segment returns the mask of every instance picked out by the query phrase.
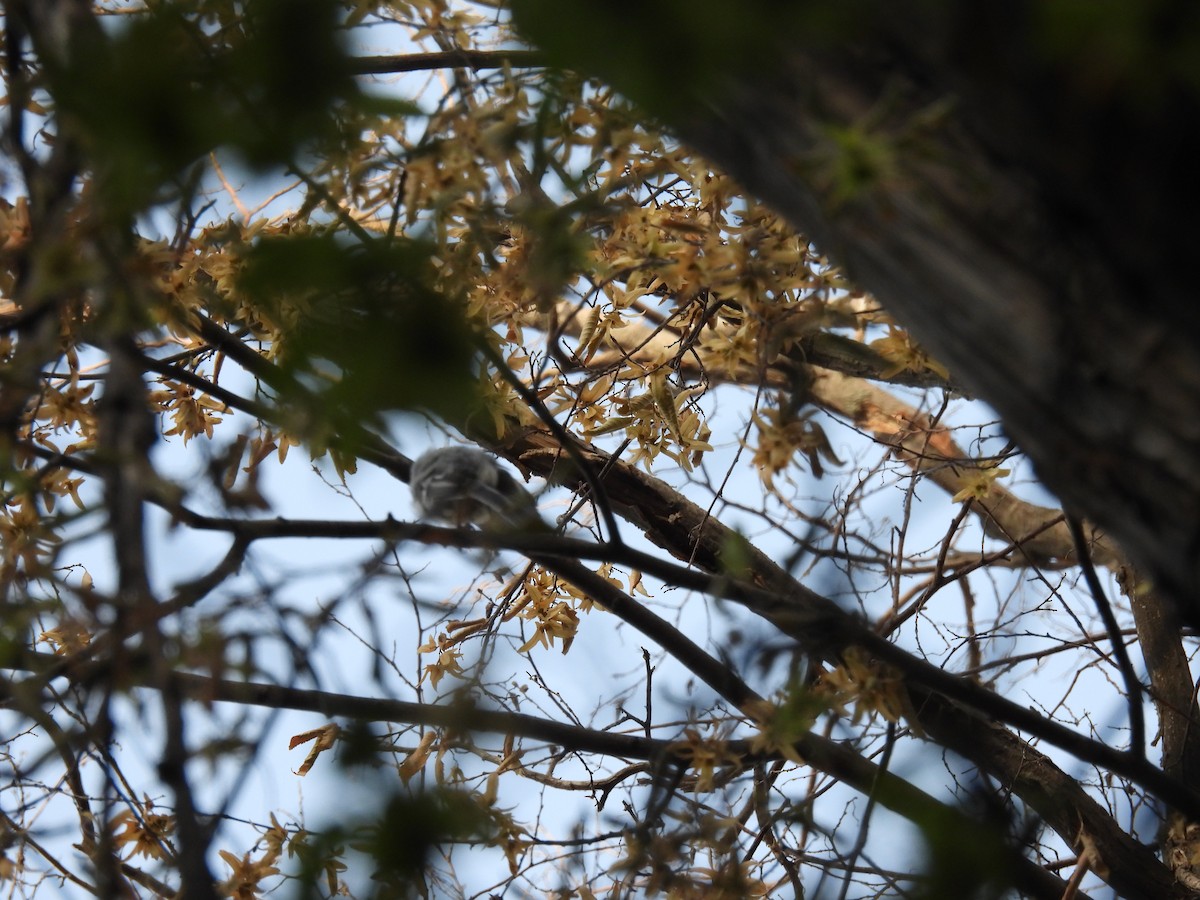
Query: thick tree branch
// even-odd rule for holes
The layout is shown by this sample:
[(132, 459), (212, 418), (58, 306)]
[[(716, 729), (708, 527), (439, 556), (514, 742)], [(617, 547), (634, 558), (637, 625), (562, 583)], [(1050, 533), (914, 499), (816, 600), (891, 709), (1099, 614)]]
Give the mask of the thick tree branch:
[[(969, 475), (977, 470), (981, 462), (958, 446), (950, 430), (932, 423), (928, 416), (864, 377), (812, 363), (808, 380), (809, 399), (820, 407), (869, 431), (879, 442), (895, 448), (898, 458), (952, 496), (969, 486)], [(1000, 484), (993, 485), (987, 495), (971, 504), (986, 534), (1004, 541), (1020, 539), (1022, 555), (1031, 562), (1058, 565), (1064, 560), (1074, 560), (1074, 542), (1060, 511), (1021, 500)], [(638, 348), (631, 357), (637, 361), (676, 357), (681, 375), (687, 380), (714, 379), (745, 383), (758, 383), (761, 372), (728, 373), (706, 367), (703, 353), (682, 352), (685, 336), (678, 328), (633, 323), (620, 331), (622, 345)], [(1109, 568), (1121, 564), (1121, 557), (1116, 547), (1101, 533), (1092, 530), (1093, 561)], [(589, 359), (588, 368), (599, 372), (626, 359), (628, 351), (602, 348)], [(564, 333), (579, 335), (580, 319), (569, 304), (562, 304), (558, 312)], [(778, 369), (767, 372), (767, 383), (786, 390), (788, 381)], [(717, 322), (713, 329), (733, 333), (730, 327)]]
[[(513, 535), (471, 531), (389, 521), (384, 523), (277, 519), (248, 522), (188, 516), (191, 527), (229, 531), (246, 540), (285, 537), (379, 538), (386, 540), (412, 539), (459, 547), (505, 548), (524, 552), (571, 581), (575, 559), (593, 559), (624, 564), (671, 583), (738, 602), (767, 619), (811, 653), (834, 660), (843, 649), (857, 644), (901, 671), (911, 683), (928, 689), (918, 710), (936, 710), (951, 701), (977, 711), (981, 721), (999, 720), (1042, 738), (1081, 758), (1123, 775), (1166, 798), (1200, 811), (1200, 799), (1141, 757), (1108, 747), (957, 675), (922, 661), (889, 643), (839, 609), (830, 601), (796, 584), (790, 591), (766, 590), (720, 574), (710, 574), (670, 563), (630, 547), (613, 548), (574, 539), (543, 535)], [(605, 485), (619, 511), (626, 501), (625, 491), (611, 482)], [(676, 515), (687, 521), (688, 503), (680, 498), (672, 505)], [(645, 477), (641, 471), (625, 466), (635, 481)], [(989, 768), (988, 758), (971, 756), (983, 768)], [(638, 492), (644, 497), (648, 492), (644, 486)]]
[[(843, 416), (868, 431), (879, 441), (896, 448), (897, 457), (951, 495), (961, 490), (980, 462), (959, 448), (948, 428), (932, 425), (928, 417), (865, 378), (853, 376), (843, 370), (815, 367), (808, 382), (811, 400), (835, 415)], [(1175, 615), (1156, 605), (1162, 601), (1144, 585), (1131, 594), (1135, 621), (1154, 688), (1154, 696), (1164, 733), (1164, 769), (1178, 775), (1182, 766), (1194, 779), (1200, 771), (1200, 717)], [(1055, 568), (1080, 562), (1073, 534), (1060, 511), (1021, 500), (1004, 487), (994, 483), (986, 495), (970, 503), (986, 534), (1009, 542), (1023, 563)], [(638, 347), (635, 358), (663, 358), (677, 352), (684, 336), (677, 328), (635, 324), (622, 331), (623, 344)], [(1088, 529), (1092, 559), (1127, 580), (1134, 577), (1123, 555), (1107, 536), (1095, 529)], [(705, 373), (703, 356), (688, 352), (677, 356), (685, 377), (698, 378)], [(617, 363), (624, 354), (602, 349), (588, 363), (597, 369)], [(571, 307), (564, 304), (558, 313), (565, 332), (578, 335), (578, 316), (571, 315)], [(786, 380), (776, 377), (780, 389), (786, 387)], [(746, 372), (747, 382), (756, 378), (754, 373)]]
[(544, 67), (546, 63), (544, 55), (537, 51), (527, 50), (502, 50), (490, 51), (462, 49), (449, 51), (353, 58), (350, 62), (350, 69), (356, 74), (390, 74), (453, 68), (463, 68), (475, 71), (487, 69)]

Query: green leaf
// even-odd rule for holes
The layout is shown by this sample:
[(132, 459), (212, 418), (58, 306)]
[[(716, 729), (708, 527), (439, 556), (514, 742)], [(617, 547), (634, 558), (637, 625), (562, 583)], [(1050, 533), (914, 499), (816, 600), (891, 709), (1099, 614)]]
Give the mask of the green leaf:
[(844, 0), (837, 4), (804, 3), (786, 4), (765, 0), (730, 3), (725, 0), (657, 0), (636, 3), (628, 0), (512, 0), (513, 19), (521, 33), (547, 53), (555, 65), (601, 77), (650, 111), (668, 121), (677, 121), (707, 102), (733, 78), (752, 76), (758, 84), (770, 80), (787, 44), (799, 41), (836, 45), (863, 26), (862, 8), (872, 6), (872, 0)]
[(432, 288), (434, 276), (429, 247), (415, 241), (395, 240), (348, 245), (331, 236), (302, 235), (261, 241), (247, 253), (237, 285), (251, 305), (282, 331), (275, 358), (285, 371), (305, 378), (340, 416), (374, 416), (385, 411), (423, 407), (447, 416), (461, 416), (474, 402), (476, 394), (475, 339), (464, 318), (462, 306)]
[(64, 135), (77, 139), (107, 205), (116, 217), (136, 213), (154, 201), (161, 190), (200, 157), (220, 146), (235, 148), (252, 167), (260, 168), (289, 163), (305, 148), (326, 146), (348, 130), (355, 132), (349, 112), (356, 108), (399, 115), (412, 113), (412, 106), (360, 94), (343, 44), (336, 0), (255, 0), (243, 18), (214, 34), (181, 4), (163, 3), (107, 32), (88, 19), (73, 42), (68, 58), (46, 60), (46, 71)]

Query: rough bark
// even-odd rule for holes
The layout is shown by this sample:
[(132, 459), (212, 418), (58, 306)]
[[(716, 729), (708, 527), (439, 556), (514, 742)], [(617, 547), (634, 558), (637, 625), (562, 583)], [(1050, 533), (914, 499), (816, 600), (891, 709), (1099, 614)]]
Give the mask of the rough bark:
[[(779, 47), (779, 64), (769, 78), (731, 77), (698, 114), (690, 108), (676, 124), (681, 134), (804, 229), (915, 334), (970, 389), (995, 407), (1048, 486), (1115, 536), (1192, 623), (1200, 621), (1200, 606), (1193, 592), (1200, 569), (1200, 353), (1187, 224), (1197, 191), (1190, 161), (1200, 157), (1197, 93), (1164, 66), (1151, 74), (1142, 100), (1120, 71), (1099, 88), (1075, 69), (1087, 60), (1038, 54), (1037, 3), (1008, 4), (995, 22), (987, 4), (930, 5), (894, 21), (883, 11), (851, 47), (808, 45), (800, 34)], [(890, 161), (851, 195), (828, 174), (829, 160), (844, 152), (828, 136), (837, 128), (861, 130)], [(1195, 16), (1168, 2), (1157, 6), (1178, 13), (1194, 31)]]

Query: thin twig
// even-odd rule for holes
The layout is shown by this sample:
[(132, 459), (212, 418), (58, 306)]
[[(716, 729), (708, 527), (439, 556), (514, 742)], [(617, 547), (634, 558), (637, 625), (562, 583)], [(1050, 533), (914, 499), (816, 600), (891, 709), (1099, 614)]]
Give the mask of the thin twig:
[(1113, 648), (1113, 653), (1126, 686), (1130, 718), (1132, 753), (1145, 760), (1145, 727), (1142, 696), (1142, 687), (1134, 669), (1110, 603), (1103, 590), (1092, 562), (1086, 538), (1080, 520), (1073, 515), (1067, 514), (1066, 521), (1074, 541), (1084, 577), (1095, 602)]

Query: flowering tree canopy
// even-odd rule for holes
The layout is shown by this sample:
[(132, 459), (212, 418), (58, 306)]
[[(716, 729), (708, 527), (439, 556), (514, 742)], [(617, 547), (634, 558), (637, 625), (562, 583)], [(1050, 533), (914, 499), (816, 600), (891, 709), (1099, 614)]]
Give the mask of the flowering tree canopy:
[[(1058, 133), (1007, 136), (1008, 94), (967, 63), (970, 15), (898, 21), (877, 4), (750, 4), (736, 20), (717, 3), (653, 3), (637, 14), (603, 3), (300, 0), (10, 1), (5, 4), (5, 163), (0, 201), (0, 577), (4, 679), (1, 877), (19, 895), (251, 898), (293, 889), (307, 896), (660, 896), (1185, 897), (1200, 889), (1197, 734), (1186, 584), (1196, 568), (1192, 403), (1194, 336), (1177, 302), (1176, 237), (1138, 229), (1160, 202), (1168, 223), (1185, 194), (1112, 192), (1132, 232), (1080, 194), (1106, 167), (1050, 182), (1078, 148)], [(1012, 84), (1083, 62), (1105, 30), (1084, 20), (1078, 59), (1053, 42)], [(478, 446), (451, 476), (427, 463), (416, 509), (404, 485), (429, 446)], [(1163, 303), (1144, 318), (1120, 303), (1142, 277)], [(1160, 269), (1136, 267), (1147, 245), (1162, 249)], [(1121, 78), (1102, 97), (1128, 112)], [(1095, 90), (1101, 64), (1075, 73)], [(993, 50), (1018, 33), (997, 25)]]

